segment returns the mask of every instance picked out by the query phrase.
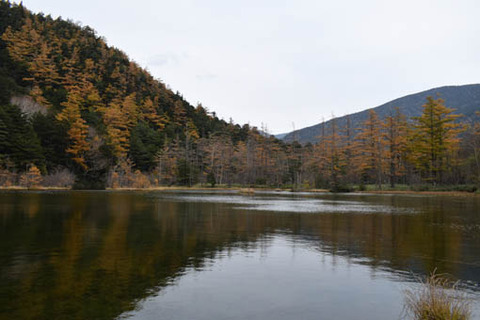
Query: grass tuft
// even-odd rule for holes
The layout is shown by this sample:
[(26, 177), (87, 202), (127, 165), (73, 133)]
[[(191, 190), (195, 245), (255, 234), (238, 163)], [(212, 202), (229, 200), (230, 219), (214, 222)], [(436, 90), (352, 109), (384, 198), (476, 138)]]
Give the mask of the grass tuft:
[(424, 280), (420, 288), (410, 289), (405, 290), (405, 304), (407, 315), (416, 320), (466, 320), (471, 318), (471, 305), (465, 294), (460, 292), (457, 288), (457, 282), (453, 282), (441, 275), (435, 274), (435, 270), (431, 275)]

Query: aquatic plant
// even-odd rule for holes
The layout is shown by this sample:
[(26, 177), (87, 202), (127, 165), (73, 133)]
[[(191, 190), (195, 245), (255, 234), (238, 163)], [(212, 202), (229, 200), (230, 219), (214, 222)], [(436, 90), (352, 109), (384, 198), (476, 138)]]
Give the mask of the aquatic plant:
[(405, 290), (405, 306), (407, 315), (416, 320), (468, 320), (471, 316), (471, 306), (470, 301), (465, 294), (458, 290), (458, 282), (453, 282), (443, 275), (434, 272), (424, 280), (421, 280), (421, 286)]

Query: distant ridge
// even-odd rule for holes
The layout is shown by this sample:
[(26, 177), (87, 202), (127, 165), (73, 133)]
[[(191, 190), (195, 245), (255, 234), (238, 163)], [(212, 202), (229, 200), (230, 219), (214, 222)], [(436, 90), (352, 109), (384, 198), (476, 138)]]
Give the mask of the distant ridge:
[[(455, 113), (464, 115), (464, 120), (469, 118), (474, 115), (475, 111), (480, 111), (480, 84), (469, 84), (471, 85), (453, 86), (447, 86), (436, 88), (405, 96), (391, 101), (377, 107), (348, 115), (336, 118), (337, 124), (340, 127), (345, 126), (349, 116), (352, 128), (359, 128), (363, 122), (367, 119), (369, 110), (373, 109), (378, 115), (382, 119), (391, 114), (395, 107), (399, 107), (401, 112), (408, 117), (419, 116), (428, 96), (438, 97), (444, 99), (447, 107), (456, 109)], [(290, 142), (295, 140), (301, 143), (316, 143), (324, 125), (327, 129), (331, 124), (331, 120), (291, 132), (282, 137), (277, 136), (277, 138)]]
[(279, 133), (281, 134), (277, 134), (273, 135), (276, 136), (274, 137), (281, 140), (286, 137), (289, 133)]

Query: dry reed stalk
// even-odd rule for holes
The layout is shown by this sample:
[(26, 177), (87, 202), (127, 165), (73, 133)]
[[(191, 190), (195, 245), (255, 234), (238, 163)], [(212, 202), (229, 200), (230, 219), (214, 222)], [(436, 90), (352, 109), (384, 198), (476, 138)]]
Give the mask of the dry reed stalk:
[(466, 295), (458, 290), (458, 282), (453, 282), (449, 280), (442, 275), (435, 274), (435, 270), (431, 275), (421, 282), (421, 288), (409, 289), (405, 290), (405, 304), (407, 315), (417, 320), (466, 320), (471, 318), (471, 307), (470, 302)]

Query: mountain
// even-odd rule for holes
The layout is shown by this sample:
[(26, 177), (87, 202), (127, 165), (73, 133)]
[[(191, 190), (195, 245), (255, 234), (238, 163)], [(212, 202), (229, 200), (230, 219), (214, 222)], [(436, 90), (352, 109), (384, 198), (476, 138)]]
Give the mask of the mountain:
[(282, 139), (286, 137), (289, 133), (279, 133), (281, 134), (277, 134), (274, 136), (278, 139)]
[[(252, 130), (248, 125), (241, 126), (221, 120), (200, 104), (192, 106), (178, 92), (174, 92), (167, 86), (133, 61), (121, 50), (107, 45), (106, 41), (92, 29), (60, 18), (54, 19), (49, 15), (32, 13), (20, 4), (0, 0), (0, 171), (21, 172), (34, 165), (44, 174), (62, 168), (66, 168), (85, 180), (96, 181), (106, 179), (108, 171), (127, 159), (133, 168), (142, 172), (151, 171), (158, 165), (158, 154), (163, 150), (186, 148), (191, 151), (194, 141), (212, 136), (227, 135), (233, 143), (245, 140)], [(192, 162), (193, 157), (186, 155), (187, 159)]]
[[(452, 86), (446, 86), (432, 89), (409, 95), (396, 99), (374, 108), (373, 109), (381, 120), (390, 114), (397, 106), (403, 114), (409, 118), (420, 115), (422, 111), (422, 105), (424, 105), (427, 97), (441, 98), (444, 100), (447, 107), (455, 109), (455, 114), (462, 114), (464, 119), (471, 118), (475, 112), (480, 110), (480, 84), (470, 84), (472, 85)], [(323, 123), (297, 130), (289, 133), (282, 138), (285, 142), (297, 141), (301, 143), (315, 143), (320, 135), (323, 127), (327, 128), (331, 126), (332, 119)], [(359, 128), (364, 121), (367, 120), (369, 109), (360, 112), (336, 118), (337, 124), (340, 128), (345, 126), (349, 117), (352, 128)]]
[[(376, 147), (368, 151), (372, 145), (361, 131), (348, 134), (357, 143), (342, 145), (338, 135), (349, 119), (351, 129), (358, 128), (366, 120), (368, 111), (337, 119), (338, 131), (332, 131), (330, 143), (316, 145), (284, 142), (255, 128), (223, 121), (201, 104), (193, 106), (162, 82), (155, 78), (120, 50), (111, 46), (90, 27), (42, 14), (35, 14), (20, 5), (0, 0), (0, 187), (68, 187), (89, 189), (106, 188), (144, 188), (171, 185), (192, 186), (196, 184), (285, 187), (292, 188), (330, 188), (337, 191), (350, 190), (349, 185), (374, 183), (379, 185), (389, 177), (391, 186), (397, 182), (410, 184), (422, 181), (456, 185), (460, 183), (477, 183), (480, 179), (478, 148), (480, 136), (480, 119), (475, 117), (475, 123), (457, 140), (457, 130), (453, 130), (448, 118), (434, 128), (448, 124), (452, 130), (436, 130), (442, 135), (435, 139), (444, 143), (431, 163), (424, 137), (431, 126), (415, 126), (405, 134), (398, 125), (397, 135), (409, 135), (405, 143), (395, 142), (397, 157), (389, 157), (388, 140), (380, 133), (384, 129), (380, 120), (372, 123)], [(469, 118), (480, 106), (480, 84), (434, 89), (395, 100), (375, 109), (380, 118), (388, 116), (397, 105), (407, 117), (418, 116), (427, 96), (442, 97), (448, 105)], [(287, 134), (286, 141), (314, 142), (324, 126), (334, 128), (331, 122)], [(459, 152), (457, 162), (444, 168), (439, 166), (454, 158), (448, 152)], [(404, 168), (393, 173), (387, 171), (384, 164), (394, 160), (388, 168)], [(403, 150), (415, 150), (415, 157), (406, 157)], [(443, 106), (432, 102), (441, 113)]]

